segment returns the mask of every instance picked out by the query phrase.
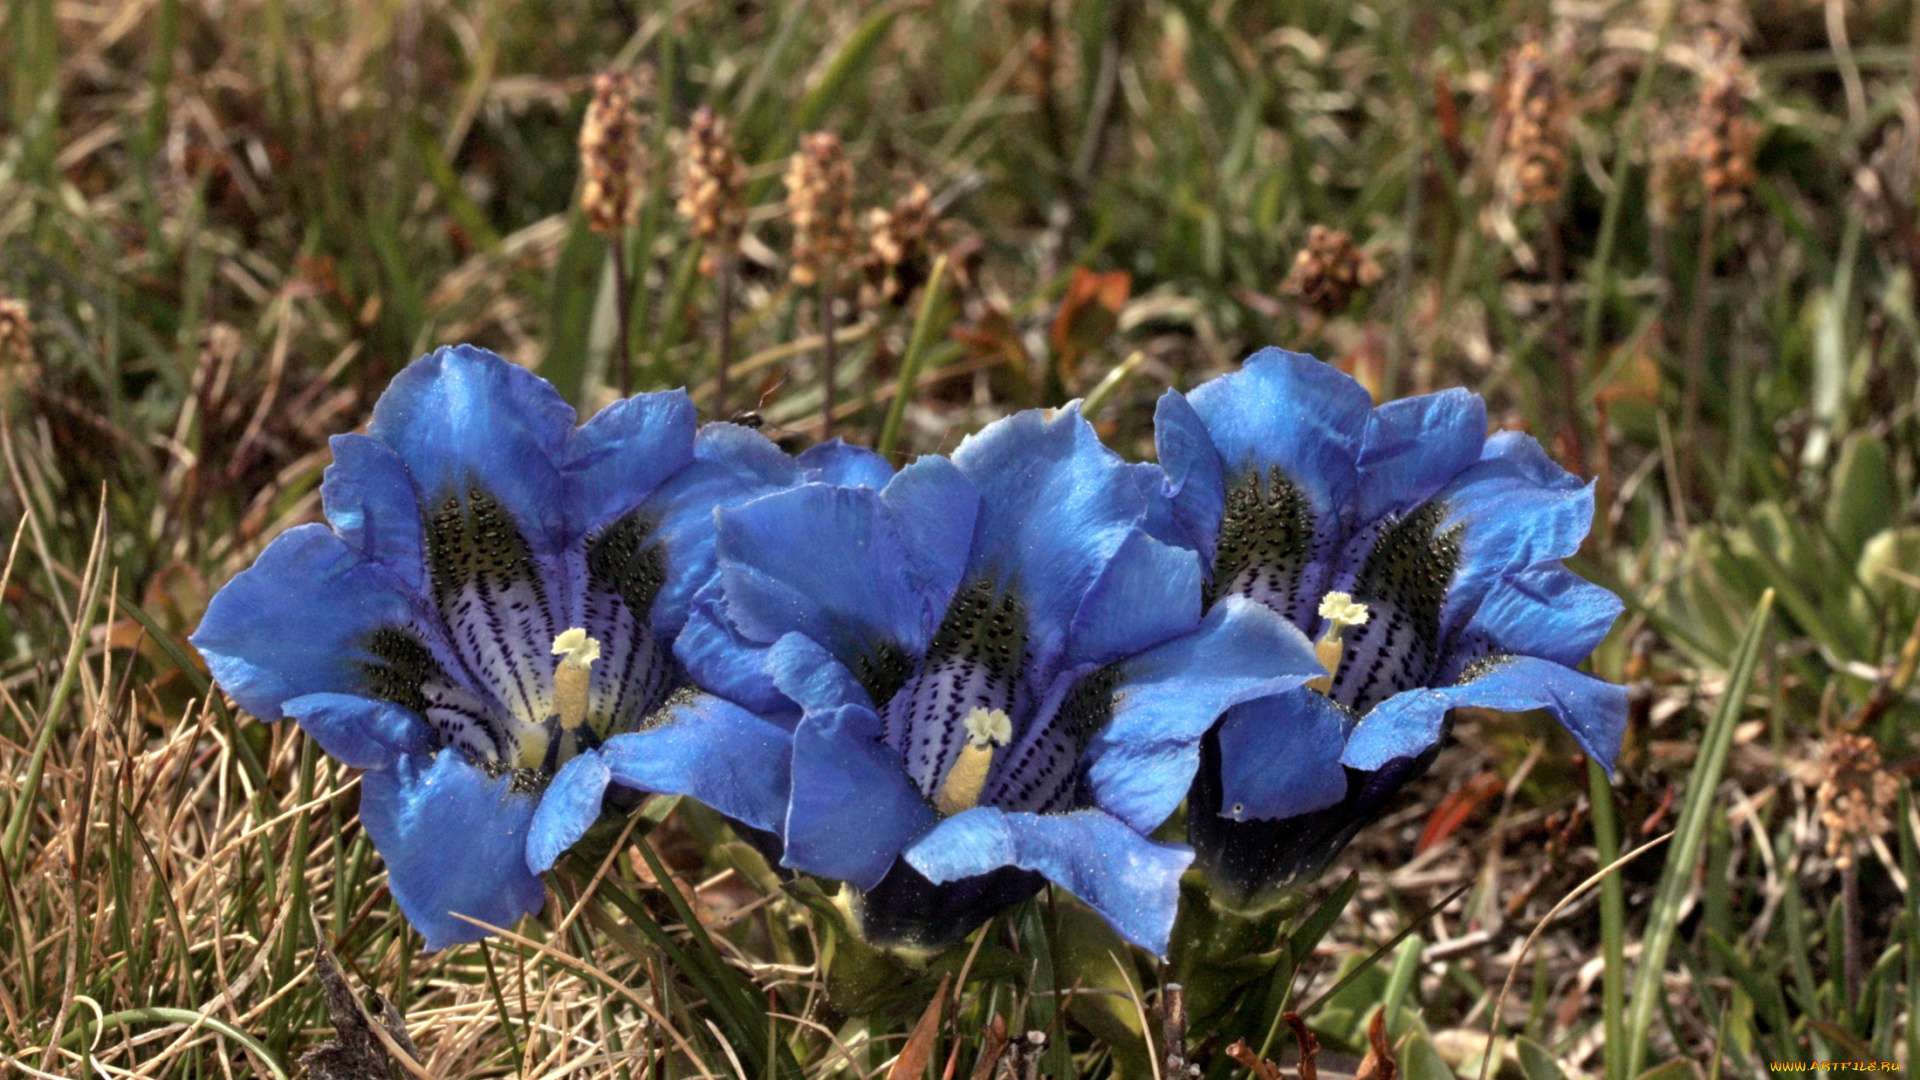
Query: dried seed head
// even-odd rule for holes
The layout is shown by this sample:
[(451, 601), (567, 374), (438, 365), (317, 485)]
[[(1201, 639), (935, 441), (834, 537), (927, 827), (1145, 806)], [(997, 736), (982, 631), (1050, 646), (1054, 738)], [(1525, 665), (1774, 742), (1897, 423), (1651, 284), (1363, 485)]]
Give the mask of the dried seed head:
[(638, 80), (625, 72), (606, 72), (597, 76), (579, 139), (583, 175), (582, 206), (592, 230), (610, 234), (639, 223), (648, 168), (642, 116), (636, 106), (641, 93)]
[(909, 192), (895, 200), (891, 208), (874, 208), (868, 214), (869, 250), (862, 260), (865, 282), (862, 289), (862, 303), (871, 308), (886, 303), (902, 303), (927, 275), (932, 252), (938, 241), (939, 220), (932, 204), (932, 194), (924, 184), (916, 183)]
[(1816, 786), (1815, 798), (1820, 820), (1827, 835), (1826, 851), (1843, 868), (1850, 865), (1858, 842), (1890, 831), (1892, 824), (1890, 813), (1898, 798), (1898, 781), (1883, 769), (1876, 743), (1868, 736), (1837, 732), (1827, 740), (1817, 758), (1805, 764), (1800, 770), (1803, 781)]
[(1715, 59), (1703, 79), (1693, 125), (1687, 141), (1687, 153), (1694, 160), (1710, 206), (1727, 212), (1743, 205), (1755, 177), (1754, 162), (1760, 126), (1747, 115), (1748, 77), (1736, 43), (1730, 36), (1711, 30), (1702, 51)]
[(1509, 54), (1496, 105), (1504, 132), (1496, 174), (1497, 187), (1511, 207), (1557, 202), (1567, 165), (1566, 147), (1568, 108), (1568, 97), (1545, 49), (1538, 41), (1527, 41)]
[(32, 364), (35, 358), (28, 310), (23, 303), (0, 296), (0, 371), (26, 367)]
[(689, 221), (693, 234), (707, 243), (709, 252), (702, 262), (703, 271), (710, 273), (716, 268), (715, 252), (729, 254), (737, 248), (747, 219), (744, 198), (746, 168), (734, 146), (727, 121), (710, 107), (703, 107), (694, 114), (686, 134), (681, 173), (682, 186), (677, 208), (680, 215)]
[(1356, 292), (1376, 284), (1382, 277), (1382, 270), (1370, 255), (1356, 246), (1348, 234), (1316, 224), (1310, 228), (1307, 246), (1297, 254), (1291, 271), (1282, 285), (1282, 291), (1300, 298), (1304, 305), (1324, 316), (1331, 316), (1345, 310)]
[(829, 131), (803, 135), (799, 150), (791, 156), (785, 176), (787, 206), (794, 230), (790, 278), (796, 285), (812, 285), (824, 276), (835, 276), (856, 251), (857, 239), (852, 200), (853, 174), (840, 138)]

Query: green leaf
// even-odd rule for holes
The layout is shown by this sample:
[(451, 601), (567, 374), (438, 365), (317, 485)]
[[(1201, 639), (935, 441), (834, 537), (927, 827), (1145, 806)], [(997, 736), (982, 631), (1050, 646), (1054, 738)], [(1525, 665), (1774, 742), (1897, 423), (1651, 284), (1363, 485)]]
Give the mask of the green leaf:
[(1527, 1080), (1564, 1080), (1564, 1074), (1555, 1058), (1543, 1047), (1532, 1039), (1522, 1036), (1517, 1039), (1518, 1053), (1522, 1071)]
[(1638, 1080), (1698, 1080), (1699, 1074), (1698, 1066), (1691, 1059), (1677, 1058), (1639, 1074)]
[(1899, 505), (1888, 452), (1883, 438), (1871, 432), (1859, 431), (1845, 439), (1834, 477), (1825, 517), (1826, 525), (1839, 549), (1850, 558), (1857, 556), (1868, 538), (1894, 524)]

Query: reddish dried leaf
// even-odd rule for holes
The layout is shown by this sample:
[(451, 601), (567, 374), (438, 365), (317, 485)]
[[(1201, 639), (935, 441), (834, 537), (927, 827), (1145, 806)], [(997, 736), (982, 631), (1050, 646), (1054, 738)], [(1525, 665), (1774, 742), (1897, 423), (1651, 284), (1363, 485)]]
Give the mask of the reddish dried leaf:
[(1281, 1080), (1281, 1074), (1278, 1066), (1261, 1058), (1242, 1040), (1238, 1040), (1225, 1050), (1228, 1055), (1253, 1072), (1257, 1080)]
[(924, 1075), (939, 1029), (942, 1008), (949, 977), (944, 975), (935, 994), (888, 1073), (888, 1080), (917, 1080)]
[(1398, 1071), (1397, 1062), (1385, 1034), (1384, 1021), (1384, 1008), (1375, 1012), (1368, 1028), (1369, 1048), (1353, 1080), (1394, 1080)]
[(1299, 1014), (1290, 1011), (1283, 1014), (1283, 1019), (1292, 1030), (1300, 1048), (1300, 1056), (1297, 1070), (1301, 1080), (1317, 1080), (1317, 1053), (1319, 1048), (1317, 1040)]
[(1064, 370), (1081, 356), (1105, 341), (1117, 326), (1120, 313), (1130, 295), (1132, 278), (1124, 271), (1096, 273), (1077, 266), (1051, 330), (1050, 340), (1056, 365)]
[(1432, 814), (1416, 846), (1416, 854), (1423, 853), (1448, 838), (1483, 804), (1504, 790), (1505, 783), (1497, 772), (1489, 770), (1478, 775), (1443, 798)]

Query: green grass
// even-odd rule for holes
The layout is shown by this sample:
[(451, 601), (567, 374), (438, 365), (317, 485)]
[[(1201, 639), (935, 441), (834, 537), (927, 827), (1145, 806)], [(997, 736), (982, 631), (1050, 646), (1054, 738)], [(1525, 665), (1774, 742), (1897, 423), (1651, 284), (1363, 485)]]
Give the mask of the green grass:
[[(312, 970), (316, 923), (353, 981), (400, 1008), (431, 1076), (829, 1076), (885, 1070), (949, 977), (927, 1071), (971, 1070), (995, 1020), (1050, 1035), (1039, 1067), (1056, 1076), (1154, 1076), (1169, 969), (1125, 946), (1069, 898), (1016, 908), (962, 952), (919, 968), (862, 949), (813, 883), (779, 884), (756, 854), (697, 806), (653, 803), (595, 835), (554, 874), (547, 913), (486, 944), (420, 957), (355, 816), (355, 781), (291, 728), (257, 724), (217, 696), (185, 642), (212, 591), (286, 527), (316, 518), (326, 436), (358, 426), (392, 373), (435, 343), (471, 340), (537, 369), (586, 411), (610, 401), (623, 306), (637, 390), (686, 385), (712, 411), (720, 312), (671, 190), (676, 132), (702, 103), (733, 119), (750, 169), (751, 227), (737, 296), (729, 414), (751, 409), (785, 446), (806, 445), (823, 403), (814, 299), (786, 282), (779, 171), (803, 130), (829, 127), (847, 140), (864, 209), (928, 184), (947, 230), (904, 295), (843, 312), (835, 432), (902, 458), (943, 449), (1007, 411), (1085, 396), (1103, 436), (1129, 457), (1150, 457), (1152, 403), (1272, 343), (1319, 354), (1391, 397), (1464, 384), (1598, 485), (1599, 518), (1578, 567), (1629, 603), (1592, 669), (1635, 688), (1635, 723), (1615, 781), (1592, 776), (1542, 717), (1459, 716), (1454, 746), (1294, 911), (1214, 925), (1189, 993), (1193, 1058), (1215, 1080), (1245, 1073), (1223, 1051), (1235, 1037), (1292, 1063), (1282, 1003), (1301, 1003), (1335, 1073), (1355, 1065), (1379, 1006), (1412, 1080), (1490, 1070), (1527, 1079), (1764, 1076), (1769, 1060), (1905, 1060), (1920, 1031), (1920, 904), (1911, 799), (1920, 621), (1920, 102), (1920, 18), (1887, 0), (1852, 3), (1839, 36), (1819, 5), (1756, 3), (1737, 10), (1759, 138), (1743, 206), (1710, 212), (1684, 163), (1703, 67), (1705, 7), (1407, 2), (767, 3), (100, 3), (6, 0), (0, 13), (0, 294), (30, 304), (35, 359), (0, 367), (7, 556), (0, 587), (0, 1051), (22, 1075), (200, 1077), (285, 1073), (334, 1030)], [(609, 242), (578, 211), (576, 137), (591, 74), (612, 65), (650, 72), (653, 177), (640, 225)], [(1509, 51), (1532, 33), (1554, 50), (1574, 114), (1560, 199), (1548, 207), (1502, 207), (1494, 99)], [(1836, 730), (1872, 737), (1901, 791), (1842, 870), (1820, 822), (1818, 746)], [(1343, 228), (1376, 257), (1384, 279), (1324, 318), (1277, 291), (1312, 224)], [(1500, 782), (1458, 830), (1416, 856), (1422, 826), (1478, 773)], [(1120, 310), (1060, 313), (1078, 269), (1128, 276)], [(1517, 945), (1598, 868), (1669, 829), (1677, 836), (1566, 905), (1520, 962)], [(623, 244), (638, 287), (616, 296), (609, 243)]]

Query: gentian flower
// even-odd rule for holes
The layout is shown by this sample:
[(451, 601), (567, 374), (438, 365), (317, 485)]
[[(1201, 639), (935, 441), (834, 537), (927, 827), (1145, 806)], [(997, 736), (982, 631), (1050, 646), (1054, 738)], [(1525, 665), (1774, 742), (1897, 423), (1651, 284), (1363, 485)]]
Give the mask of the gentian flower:
[[(217, 594), (193, 639), (220, 686), (251, 714), (270, 721), (292, 716), (331, 755), (363, 772), (359, 819), (387, 865), (391, 892), (430, 950), (477, 939), (485, 933), (455, 913), (503, 926), (541, 908), (545, 893), (537, 873), (600, 812), (600, 801), (547, 799), (551, 777), (568, 762), (596, 756), (603, 741), (700, 708), (670, 650), (696, 592), (713, 573), (713, 509), (800, 482), (810, 472), (753, 431), (721, 423), (697, 431), (694, 407), (682, 391), (648, 394), (617, 402), (576, 428), (574, 410), (541, 378), (483, 350), (463, 347), (438, 350), (402, 370), (376, 405), (367, 435), (337, 435), (321, 489), (327, 524), (288, 530)], [(833, 444), (813, 455), (814, 472), (835, 476), (873, 456)]]
[(1184, 538), (1209, 564), (1204, 600), (1213, 606), (1243, 597), (1266, 605), (1314, 639), (1325, 670), (1303, 689), (1241, 705), (1208, 734), (1189, 806), (1189, 834), (1203, 868), (1228, 900), (1254, 903), (1318, 872), (1437, 754), (1454, 706), (1549, 711), (1591, 757), (1611, 771), (1625, 727), (1626, 691), (1574, 670), (1602, 639), (1622, 609), (1619, 598), (1562, 567), (1587, 533), (1593, 513), (1593, 489), (1555, 465), (1531, 437), (1507, 431), (1488, 437), (1485, 403), (1467, 390), (1450, 390), (1373, 407), (1368, 392), (1345, 374), (1308, 356), (1268, 348), (1187, 396), (1169, 391), (1155, 413), (1158, 451)]
[[(735, 745), (778, 771), (777, 798), (755, 806), (726, 781), (692, 795), (756, 813), (747, 824), (780, 832), (784, 866), (846, 883), (861, 933), (879, 943), (933, 948), (958, 941), (990, 916), (1053, 882), (1087, 902), (1129, 940), (1164, 954), (1189, 849), (1147, 838), (1180, 804), (1198, 762), (1198, 739), (1227, 706), (1297, 686), (1320, 670), (1308, 641), (1262, 605), (1229, 599), (1201, 617), (1202, 569), (1196, 552), (1165, 541), (1175, 527), (1158, 467), (1122, 463), (1071, 406), (1050, 416), (1031, 411), (999, 421), (965, 440), (950, 459), (923, 456), (880, 487), (812, 482), (718, 512), (718, 577), (701, 595), (676, 650), (695, 680), (736, 703), (657, 730), (610, 740), (603, 756), (644, 757), (643, 747), (699, 725), (731, 725)], [(591, 764), (578, 766), (590, 792), (605, 781)]]

